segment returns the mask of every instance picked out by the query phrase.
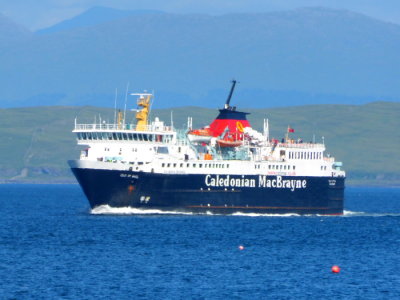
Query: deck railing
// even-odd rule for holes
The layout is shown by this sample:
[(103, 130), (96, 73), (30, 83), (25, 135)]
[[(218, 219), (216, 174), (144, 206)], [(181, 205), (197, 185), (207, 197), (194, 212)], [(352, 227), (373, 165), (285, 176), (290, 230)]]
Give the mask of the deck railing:
[(75, 126), (74, 130), (77, 131), (136, 131), (141, 132), (146, 131), (144, 132), (151, 131), (165, 132), (172, 131), (172, 127), (168, 126), (148, 125), (144, 126), (142, 130), (136, 130), (136, 125), (130, 124), (120, 124), (122, 125), (116, 124), (75, 124)]

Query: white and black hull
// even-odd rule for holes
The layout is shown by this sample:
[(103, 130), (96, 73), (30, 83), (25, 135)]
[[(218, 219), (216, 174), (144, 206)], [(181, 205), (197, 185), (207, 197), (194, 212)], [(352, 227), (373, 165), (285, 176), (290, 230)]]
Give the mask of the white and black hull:
[(308, 214), (339, 215), (343, 213), (344, 190), (345, 177), (285, 176), (273, 175), (191, 174), (170, 174), (89, 168), (79, 167), (74, 161), (70, 161), (71, 168), (89, 201), (92, 208), (102, 205), (108, 205), (112, 207), (128, 207), (197, 212), (208, 212), (228, 214), (237, 212), (285, 214), (289, 213)]

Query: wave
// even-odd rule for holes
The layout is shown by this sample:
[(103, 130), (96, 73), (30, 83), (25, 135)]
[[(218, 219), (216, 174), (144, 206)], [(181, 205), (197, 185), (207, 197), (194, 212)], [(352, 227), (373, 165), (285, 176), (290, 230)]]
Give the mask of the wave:
[(279, 214), (261, 213), (256, 213), (236, 212), (232, 214), (223, 214), (213, 213), (209, 211), (203, 212), (194, 212), (170, 211), (155, 209), (136, 208), (130, 207), (111, 207), (108, 205), (102, 205), (92, 209), (90, 213), (94, 215), (194, 215), (217, 216), (247, 217), (385, 217), (389, 216), (400, 217), (400, 213), (376, 213), (370, 212), (352, 211), (344, 210), (343, 215), (333, 216), (322, 215), (316, 214), (318, 215), (312, 214), (302, 215), (294, 213)]
[(91, 214), (100, 215), (153, 215), (157, 214), (170, 215), (194, 215), (194, 213), (188, 212), (171, 211), (167, 211), (155, 209), (145, 209), (129, 207), (111, 207), (108, 205), (102, 205), (92, 209), (90, 212)]
[(249, 213), (241, 212), (237, 212), (230, 215), (232, 216), (236, 216), (253, 217), (301, 217), (302, 215), (294, 213), (278, 214), (272, 214), (264, 213), (266, 214), (260, 213)]
[(342, 217), (386, 217), (390, 216), (395, 217), (400, 217), (400, 213), (384, 212), (375, 213), (373, 212), (368, 212), (350, 211), (344, 210), (344, 215), (343, 213)]

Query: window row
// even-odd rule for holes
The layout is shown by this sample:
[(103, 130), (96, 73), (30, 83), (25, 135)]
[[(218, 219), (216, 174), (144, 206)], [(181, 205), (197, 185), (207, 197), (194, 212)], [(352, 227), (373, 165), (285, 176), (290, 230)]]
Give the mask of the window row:
[(310, 160), (317, 159), (322, 159), (322, 152), (294, 152), (290, 151), (289, 154), (289, 159), (306, 159)]
[(136, 133), (114, 132), (77, 132), (77, 136), (79, 140), (121, 140), (128, 141), (161, 142), (170, 142), (174, 135), (145, 134), (141, 133)]
[(161, 167), (174, 168), (178, 168), (176, 167), (182, 168), (187, 167), (187, 168), (191, 167), (196, 168), (229, 168), (229, 164), (213, 163), (170, 163), (162, 163)]

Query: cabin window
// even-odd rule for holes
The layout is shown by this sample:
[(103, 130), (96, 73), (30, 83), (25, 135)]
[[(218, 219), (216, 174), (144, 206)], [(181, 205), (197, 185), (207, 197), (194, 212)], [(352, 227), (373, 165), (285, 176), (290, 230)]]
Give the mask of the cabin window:
[(202, 164), (199, 164), (199, 168), (202, 168)]
[(293, 166), (293, 170), (295, 170), (295, 168), (297, 167)]
[(158, 147), (157, 149), (157, 153), (162, 154), (167, 154), (169, 153), (168, 148), (169, 147)]
[(197, 167), (196, 166), (195, 162), (194, 164), (193, 162), (193, 168)]
[(164, 168), (165, 167), (165, 163), (162, 163), (162, 167)]
[(170, 167), (170, 163), (169, 164), (168, 162), (167, 167)]
[(176, 168), (177, 164), (175, 163), (174, 162), (173, 167)]
[(147, 134), (143, 134), (143, 137), (144, 141), (148, 141), (148, 135)]
[(189, 165), (191, 164), (187, 163), (187, 167), (191, 166)]
[(229, 168), (229, 164), (227, 164), (227, 168)]
[(181, 163), (180, 165), (181, 169), (183, 167), (183, 163)]

